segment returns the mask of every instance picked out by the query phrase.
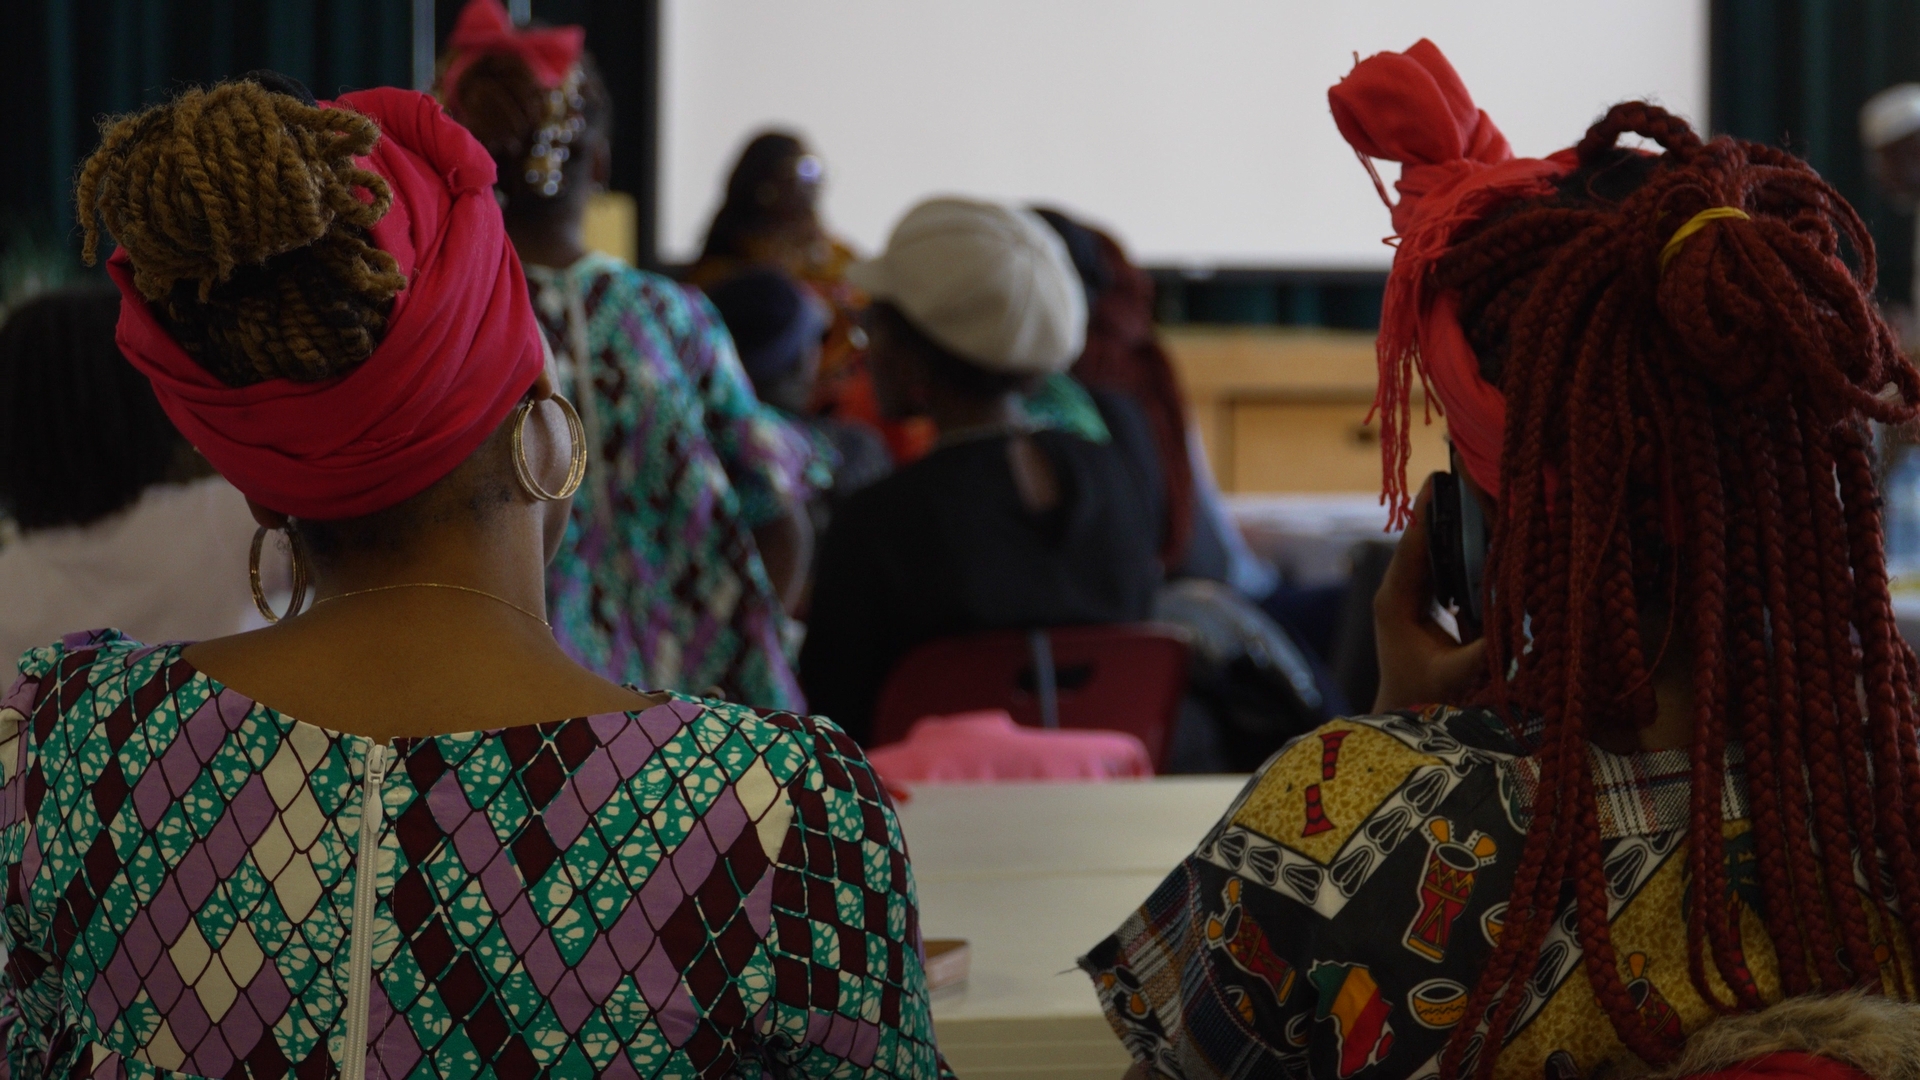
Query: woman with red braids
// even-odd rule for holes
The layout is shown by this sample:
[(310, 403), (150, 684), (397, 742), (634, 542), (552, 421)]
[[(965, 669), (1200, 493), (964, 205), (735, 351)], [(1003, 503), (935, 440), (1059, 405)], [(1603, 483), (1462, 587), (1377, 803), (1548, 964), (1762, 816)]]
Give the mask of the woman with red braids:
[[(1455, 1077), (1740, 1076), (1905, 1077), (1920, 1056), (1920, 797), (1915, 661), (1891, 619), (1867, 421), (1904, 422), (1920, 412), (1920, 380), (1872, 308), (1873, 250), (1862, 221), (1806, 164), (1781, 151), (1724, 137), (1705, 143), (1681, 120), (1642, 102), (1616, 106), (1574, 147), (1543, 159), (1518, 159), (1431, 42), (1366, 60), (1329, 93), (1336, 122), (1360, 155), (1402, 163), (1392, 215), (1399, 240), (1379, 337), (1387, 492), (1406, 534), (1375, 606), (1383, 675), (1377, 715), (1329, 723), (1269, 761), (1195, 853), (1083, 964), (1143, 1076)], [(1480, 638), (1461, 645), (1432, 622), (1426, 499), (1407, 499), (1404, 452), (1415, 373), (1444, 411), (1462, 485), (1489, 522)], [(1624, 134), (1651, 140), (1658, 152), (1620, 147)]]

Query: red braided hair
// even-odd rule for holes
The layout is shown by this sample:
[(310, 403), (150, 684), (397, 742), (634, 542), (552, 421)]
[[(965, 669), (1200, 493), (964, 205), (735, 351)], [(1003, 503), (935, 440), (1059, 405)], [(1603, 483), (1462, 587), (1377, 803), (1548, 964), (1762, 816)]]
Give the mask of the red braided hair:
[[(1623, 103), (1592, 127), (1577, 150), (1580, 167), (1551, 195), (1504, 206), (1436, 264), (1435, 285), (1458, 291), (1463, 325), (1508, 406), (1500, 508), (1488, 564), (1487, 671), (1480, 702), (1545, 718), (1538, 792), (1501, 939), (1469, 1001), (1467, 1016), (1490, 1018), (1484, 1045), (1470, 1019), (1453, 1034), (1443, 1074), (1490, 1076), (1550, 927), (1570, 890), (1589, 983), (1625, 1046), (1650, 1063), (1667, 1063), (1681, 1047), (1638, 1014), (1611, 943), (1590, 741), (1628, 741), (1654, 718), (1653, 671), (1667, 655), (1688, 661), (1693, 691), (1692, 791), (1688, 834), (1690, 978), (1704, 999), (1723, 1012), (1764, 1007), (1743, 947), (1725, 859), (1724, 761), (1737, 752), (1747, 780), (1763, 918), (1787, 994), (1860, 988), (1911, 997), (1917, 981), (1900, 963), (1920, 941), (1920, 869), (1912, 823), (1920, 819), (1920, 736), (1914, 699), (1920, 664), (1898, 635), (1891, 611), (1867, 421), (1902, 422), (1920, 413), (1920, 380), (1871, 304), (1873, 247), (1861, 219), (1806, 163), (1776, 149), (1723, 137), (1703, 144), (1684, 121), (1646, 103)], [(1748, 217), (1719, 219), (1685, 241), (1664, 271), (1659, 253), (1678, 228), (1702, 211), (1726, 205)], [(1659, 143), (1659, 157), (1615, 147), (1629, 131)], [(1875, 934), (1893, 949), (1876, 957)]]

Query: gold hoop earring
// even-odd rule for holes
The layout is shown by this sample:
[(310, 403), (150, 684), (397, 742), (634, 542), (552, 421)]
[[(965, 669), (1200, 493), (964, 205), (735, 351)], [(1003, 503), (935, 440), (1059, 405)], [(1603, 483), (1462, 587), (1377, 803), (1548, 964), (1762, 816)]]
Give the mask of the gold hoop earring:
[(292, 594), (290, 604), (284, 615), (275, 613), (271, 608), (262, 583), (260, 563), (265, 539), (270, 530), (263, 525), (256, 530), (250, 550), (249, 572), (252, 595), (257, 609), (269, 624), (298, 615), (305, 601), (309, 583), (305, 561), (301, 558), (299, 545), (291, 530), (287, 530), (291, 566)]
[(562, 395), (554, 394), (551, 399), (561, 407), (566, 419), (571, 447), (568, 474), (559, 492), (548, 492), (535, 478), (526, 454), (523, 429), (537, 402), (529, 400), (519, 406), (511, 432), (511, 455), (519, 483), (530, 496), (540, 501), (557, 501), (569, 498), (578, 490), (584, 480), (587, 463), (587, 441), (583, 423), (573, 404)]

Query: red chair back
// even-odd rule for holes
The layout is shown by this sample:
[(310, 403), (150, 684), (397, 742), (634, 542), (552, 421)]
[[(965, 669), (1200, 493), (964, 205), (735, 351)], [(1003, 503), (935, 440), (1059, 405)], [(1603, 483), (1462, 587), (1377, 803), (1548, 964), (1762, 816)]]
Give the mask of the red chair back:
[(1137, 735), (1146, 746), (1157, 771), (1162, 767), (1187, 680), (1188, 650), (1181, 630), (1159, 624), (1124, 624), (1000, 631), (936, 640), (913, 649), (892, 670), (877, 700), (872, 739), (874, 747), (901, 740), (922, 717), (1000, 708), (1029, 726), (1117, 730)]

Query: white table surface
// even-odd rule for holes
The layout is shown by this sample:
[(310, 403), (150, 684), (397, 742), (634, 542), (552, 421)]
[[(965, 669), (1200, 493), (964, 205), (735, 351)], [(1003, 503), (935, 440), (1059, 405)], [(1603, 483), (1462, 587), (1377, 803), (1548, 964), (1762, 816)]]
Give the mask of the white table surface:
[(1137, 781), (916, 786), (900, 814), (914, 867), (925, 937), (968, 939), (971, 947), (971, 973), (966, 985), (935, 994), (932, 1013), (938, 1022), (1100, 1016), (1088, 979), (1074, 967), (1075, 959), (1112, 931), (1195, 846), (1245, 784), (1245, 776), (1159, 778)]

